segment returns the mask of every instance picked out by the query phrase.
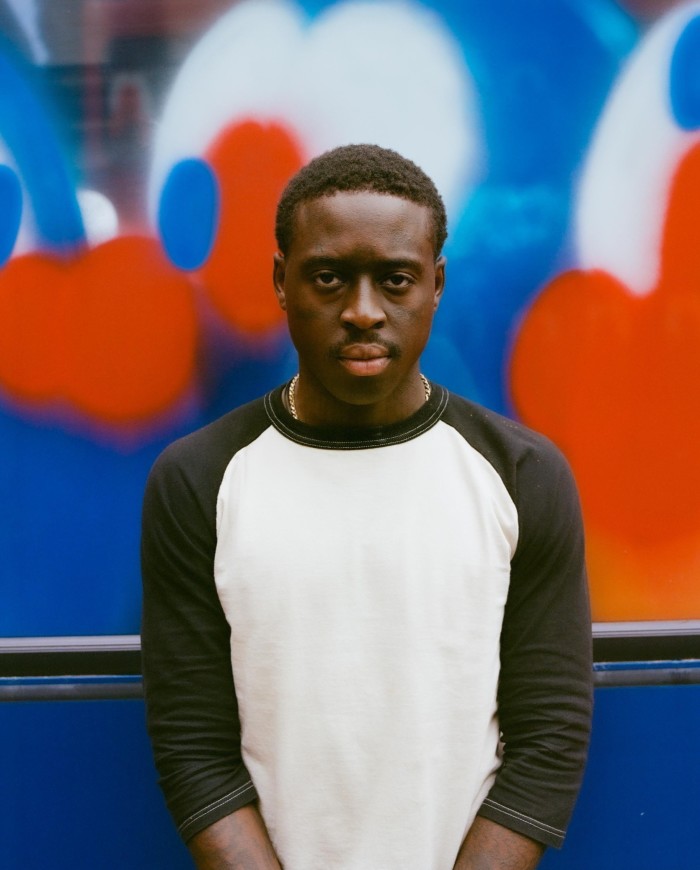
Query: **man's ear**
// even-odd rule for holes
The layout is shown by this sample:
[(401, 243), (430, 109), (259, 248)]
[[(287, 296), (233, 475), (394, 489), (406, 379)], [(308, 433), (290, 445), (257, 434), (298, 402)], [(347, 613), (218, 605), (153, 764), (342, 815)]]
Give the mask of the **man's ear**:
[(282, 310), (286, 311), (286, 299), (284, 287), (285, 281), (286, 263), (284, 255), (280, 252), (276, 252), (273, 257), (273, 283), (278, 302)]
[(435, 282), (434, 305), (434, 310), (437, 310), (444, 291), (445, 283), (445, 275), (446, 259), (444, 256), (440, 256), (436, 261), (435, 266)]

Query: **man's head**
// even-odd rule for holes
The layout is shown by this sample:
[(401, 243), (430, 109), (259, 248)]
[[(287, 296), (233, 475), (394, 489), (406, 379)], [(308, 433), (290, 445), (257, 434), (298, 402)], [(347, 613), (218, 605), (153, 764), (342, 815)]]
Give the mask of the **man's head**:
[(287, 254), (294, 235), (294, 220), (299, 204), (340, 192), (361, 192), (368, 191), (395, 196), (427, 207), (432, 217), (434, 259), (439, 256), (447, 236), (446, 215), (444, 204), (433, 182), (416, 164), (392, 150), (369, 144), (359, 144), (338, 147), (317, 157), (295, 174), (286, 187), (278, 204), (276, 219), (276, 237), (280, 252)]
[(432, 181), (416, 166), (396, 153), (373, 146), (348, 146), (322, 155), (299, 172), (289, 184), (279, 205), (277, 229), (280, 250), (274, 256), (274, 284), (279, 303), (286, 313), (290, 333), (299, 357), (299, 377), (296, 406), (301, 420), (312, 424), (376, 426), (404, 420), (426, 401), (418, 365), (444, 288), (444, 257), (438, 254), (445, 237), (445, 210)]

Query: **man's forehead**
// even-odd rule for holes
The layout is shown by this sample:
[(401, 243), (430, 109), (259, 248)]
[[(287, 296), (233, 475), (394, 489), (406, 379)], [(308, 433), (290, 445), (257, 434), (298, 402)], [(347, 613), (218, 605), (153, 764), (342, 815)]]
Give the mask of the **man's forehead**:
[(331, 207), (349, 207), (355, 205), (371, 205), (377, 208), (404, 207), (409, 210), (416, 210), (430, 213), (428, 206), (423, 203), (419, 203), (410, 197), (405, 197), (396, 193), (381, 191), (370, 188), (363, 189), (335, 190), (301, 200), (297, 207), (297, 211), (304, 209), (311, 209)]
[(409, 231), (430, 237), (433, 232), (431, 211), (426, 205), (392, 194), (368, 190), (354, 191), (339, 191), (300, 202), (295, 211), (293, 224), (295, 234), (301, 231), (305, 236), (322, 235), (330, 232), (373, 227), (377, 230)]

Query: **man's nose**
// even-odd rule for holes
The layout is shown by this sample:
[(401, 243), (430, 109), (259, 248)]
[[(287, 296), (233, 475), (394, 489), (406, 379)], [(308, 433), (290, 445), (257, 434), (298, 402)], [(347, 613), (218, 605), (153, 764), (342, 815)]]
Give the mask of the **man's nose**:
[(361, 280), (348, 290), (344, 308), (341, 314), (341, 319), (344, 324), (364, 330), (379, 328), (384, 324), (386, 315), (382, 304), (383, 300), (381, 293), (376, 289), (370, 280)]

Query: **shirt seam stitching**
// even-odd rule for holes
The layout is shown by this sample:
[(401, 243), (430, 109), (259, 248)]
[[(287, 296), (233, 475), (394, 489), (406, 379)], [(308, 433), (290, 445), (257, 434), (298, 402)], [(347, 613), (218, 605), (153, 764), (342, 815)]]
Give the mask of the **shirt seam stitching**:
[(563, 836), (565, 832), (553, 826), (548, 825), (533, 818), (501, 804), (489, 798), (485, 798), (484, 804), (513, 817), (530, 823), (536, 827), (544, 831)]
[(190, 816), (179, 825), (178, 830), (181, 832), (204, 815), (220, 806), (230, 800), (244, 793), (248, 790), (254, 788), (252, 781), (251, 780), (230, 792), (207, 805)]

